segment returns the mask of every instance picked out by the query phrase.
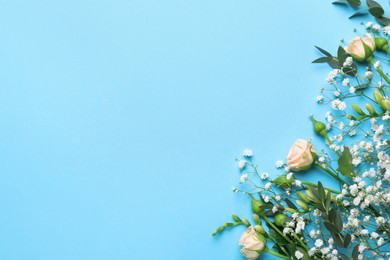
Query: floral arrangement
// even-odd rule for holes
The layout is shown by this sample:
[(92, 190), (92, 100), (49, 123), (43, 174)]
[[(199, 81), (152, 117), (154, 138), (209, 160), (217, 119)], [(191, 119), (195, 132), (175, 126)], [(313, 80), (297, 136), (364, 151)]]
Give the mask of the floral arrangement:
[[(343, 41), (335, 56), (320, 47), (316, 47), (324, 56), (317, 59), (313, 63), (327, 63), (333, 68), (326, 79), (328, 87), (321, 89), (321, 93), (317, 98), (317, 102), (331, 107), (323, 121), (310, 117), (316, 137), (324, 142), (326, 149), (319, 151), (313, 145), (311, 140), (298, 139), (287, 154), (287, 161), (276, 161), (276, 167), (286, 171), (273, 179), (266, 173), (261, 173), (253, 158), (253, 151), (244, 150), (243, 157), (237, 161), (241, 175), (239, 188), (234, 187), (233, 191), (250, 197), (253, 221), (232, 214), (233, 221), (223, 225), (214, 232), (213, 237), (229, 228), (240, 226), (247, 227), (239, 242), (242, 247), (241, 252), (246, 259), (259, 259), (262, 254), (268, 253), (283, 259), (390, 259), (390, 138), (390, 97), (390, 79), (384, 71), (381, 62), (389, 61), (387, 56), (390, 52), (388, 43), (390, 32), (389, 20), (378, 2), (367, 0), (366, 9), (358, 11), (352, 17), (369, 13), (383, 26), (370, 22), (362, 25), (365, 32), (358, 35), (346, 45)], [(338, 185), (337, 189), (326, 187), (320, 182), (312, 183), (296, 177), (293, 172), (306, 171), (313, 168), (330, 175)], [(343, 0), (334, 3), (349, 5), (355, 8), (361, 6), (360, 0)]]

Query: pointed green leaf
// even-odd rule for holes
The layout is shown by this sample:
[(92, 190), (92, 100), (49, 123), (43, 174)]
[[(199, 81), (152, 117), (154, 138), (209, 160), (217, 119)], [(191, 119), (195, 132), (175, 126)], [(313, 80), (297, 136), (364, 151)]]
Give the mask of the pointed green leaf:
[(390, 18), (383, 16), (381, 17), (376, 17), (376, 19), (378, 22), (379, 23), (382, 25), (386, 26), (390, 25)]
[(317, 46), (315, 46), (320, 52), (329, 57), (332, 57), (332, 55), (328, 52), (321, 48)]
[(332, 60), (332, 57), (321, 57), (313, 61), (311, 62), (313, 63), (323, 63), (328, 62)]
[(343, 152), (339, 159), (338, 160), (338, 168), (337, 170), (343, 175), (347, 177), (352, 177), (356, 174), (354, 174), (354, 170), (352, 164), (352, 157), (350, 151), (348, 147), (345, 147)]
[(361, 11), (358, 11), (354, 13), (354, 14), (349, 17), (349, 19), (360, 16), (366, 15), (367, 13), (367, 11), (365, 10)]
[(341, 5), (348, 4), (347, 0), (337, 0), (339, 1), (332, 2), (332, 4), (339, 5)]

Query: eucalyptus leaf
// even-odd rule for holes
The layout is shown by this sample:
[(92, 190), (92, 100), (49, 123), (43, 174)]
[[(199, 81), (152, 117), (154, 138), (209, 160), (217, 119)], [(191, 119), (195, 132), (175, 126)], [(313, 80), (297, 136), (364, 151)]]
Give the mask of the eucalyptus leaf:
[(341, 5), (348, 4), (347, 0), (337, 0), (339, 1), (332, 2), (332, 4), (339, 5)]
[(328, 62), (332, 60), (332, 57), (321, 57), (313, 61), (311, 62), (313, 63), (323, 63)]
[(366, 0), (366, 2), (369, 8), (370, 7), (378, 7), (382, 8), (382, 6), (377, 2), (373, 0)]
[(356, 17), (362, 16), (367, 14), (367, 11), (365, 10), (361, 10), (363, 11), (358, 11), (354, 13), (354, 14), (349, 17), (349, 19)]
[(384, 11), (382, 7), (370, 7), (369, 10), (370, 14), (374, 16), (375, 17), (381, 17), (384, 13)]
[(330, 53), (323, 49), (317, 46), (315, 46), (320, 52), (329, 57), (333, 57), (332, 56)]
[(361, 1), (359, 0), (347, 0), (347, 1), (350, 6), (356, 7), (361, 5)]
[(385, 16), (381, 16), (383, 17), (376, 17), (376, 19), (380, 24), (385, 26), (390, 25), (390, 18), (389, 18)]

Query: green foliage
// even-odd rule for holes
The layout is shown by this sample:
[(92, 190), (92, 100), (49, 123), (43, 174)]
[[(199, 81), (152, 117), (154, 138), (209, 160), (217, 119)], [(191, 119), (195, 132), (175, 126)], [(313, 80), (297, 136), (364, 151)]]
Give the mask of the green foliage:
[(355, 175), (354, 170), (352, 164), (352, 157), (350, 151), (348, 147), (345, 147), (343, 152), (338, 160), (338, 168), (337, 170), (343, 175), (347, 177), (354, 177)]

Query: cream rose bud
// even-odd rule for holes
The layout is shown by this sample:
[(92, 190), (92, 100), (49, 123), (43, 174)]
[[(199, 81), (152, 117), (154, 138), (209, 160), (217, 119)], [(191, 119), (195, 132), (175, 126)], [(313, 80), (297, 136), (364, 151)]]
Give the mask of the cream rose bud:
[[(352, 56), (352, 57), (358, 61), (363, 61), (367, 58), (371, 56), (373, 51), (375, 50), (375, 41), (371, 35), (367, 33), (365, 38), (358, 36), (353, 39), (349, 44), (346, 49), (346, 52)], [(365, 43), (370, 51), (370, 52), (366, 53), (364, 46)]]
[(256, 233), (255, 229), (251, 226), (243, 233), (239, 242), (244, 247), (240, 250), (244, 257), (245, 257), (252, 260), (257, 259), (265, 248), (265, 241), (262, 241), (259, 234)]
[(307, 141), (299, 138), (291, 148), (288, 154), (287, 159), (287, 164), (290, 170), (295, 171), (297, 171), (306, 170), (310, 168), (315, 158), (314, 158), (312, 153), (316, 154), (316, 152), (313, 146), (310, 141)]

